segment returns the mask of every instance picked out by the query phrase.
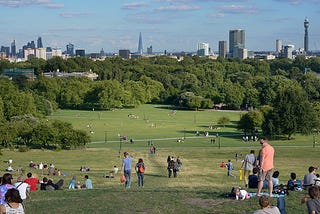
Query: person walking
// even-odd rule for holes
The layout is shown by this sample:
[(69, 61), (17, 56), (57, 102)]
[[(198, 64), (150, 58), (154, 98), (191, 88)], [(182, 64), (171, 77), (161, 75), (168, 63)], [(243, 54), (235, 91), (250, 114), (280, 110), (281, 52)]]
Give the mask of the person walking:
[(231, 161), (232, 160), (228, 160), (227, 167), (227, 176), (231, 176), (234, 177), (234, 174), (233, 176), (232, 172), (234, 169), (233, 165)]
[(272, 197), (273, 185), (272, 181), (272, 177), (274, 165), (274, 149), (269, 143), (266, 137), (260, 137), (260, 143), (262, 147), (260, 155), (260, 168), (258, 176), (258, 187), (256, 195), (259, 196), (263, 187), (263, 184), (264, 180), (268, 180), (269, 193), (270, 197)]
[(138, 182), (138, 187), (144, 187), (144, 176), (145, 168), (144, 163), (142, 158), (139, 158), (138, 162), (135, 167), (135, 171), (137, 172)]
[(254, 154), (254, 150), (251, 150), (249, 155), (248, 153), (247, 156), (246, 154), (243, 164), (242, 162), (241, 170), (243, 167), (244, 171), (244, 175), (245, 187), (248, 187), (248, 178), (250, 174), (251, 176), (252, 172), (255, 162), (256, 159)]
[(128, 152), (124, 152), (124, 157), (122, 161), (122, 170), (124, 175), (126, 179), (125, 186), (126, 188), (130, 188), (131, 184), (132, 174), (132, 168), (131, 164), (132, 165), (133, 158), (131, 155), (130, 157)]

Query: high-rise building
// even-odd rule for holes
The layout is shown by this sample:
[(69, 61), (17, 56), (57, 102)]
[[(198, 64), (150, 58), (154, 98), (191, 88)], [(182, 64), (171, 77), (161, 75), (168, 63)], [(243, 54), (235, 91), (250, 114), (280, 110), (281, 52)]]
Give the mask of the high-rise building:
[(276, 53), (279, 54), (281, 53), (282, 47), (282, 40), (278, 39), (276, 41)]
[(74, 45), (70, 43), (66, 45), (66, 53), (71, 56), (74, 56)]
[(219, 41), (219, 46), (218, 44), (219, 48), (219, 56), (223, 58), (225, 58), (227, 53), (227, 41)]
[(197, 44), (197, 54), (200, 56), (208, 56), (209, 54), (209, 43), (201, 43), (201, 42)]
[(37, 48), (43, 48), (42, 40), (43, 39), (39, 36), (37, 40)]
[(150, 55), (153, 53), (152, 46), (148, 47), (147, 48), (147, 54)]
[(15, 58), (17, 54), (16, 51), (16, 47), (15, 40), (13, 40), (13, 42), (11, 44), (11, 55), (14, 59)]
[(292, 54), (294, 49), (294, 45), (286, 45), (285, 47), (284, 45), (284, 50), (283, 50), (284, 52), (283, 57), (291, 59), (293, 59), (293, 54)]
[(139, 35), (138, 50), (138, 54), (143, 54), (143, 47), (142, 42), (142, 38), (141, 31)]
[(233, 55), (235, 47), (236, 48), (245, 48), (245, 31), (240, 29), (236, 29), (238, 30), (230, 30), (229, 33), (229, 53), (234, 57)]
[(85, 55), (85, 50), (83, 49), (79, 49), (75, 50), (75, 52), (76, 56), (84, 57)]
[(37, 48), (35, 51), (35, 55), (37, 58), (41, 58), (45, 60), (47, 59), (46, 56), (46, 48)]
[(309, 50), (309, 43), (308, 32), (309, 22), (307, 18), (306, 18), (304, 22), (305, 33), (304, 36), (304, 48), (305, 52), (308, 52)]
[(2, 55), (5, 55), (5, 57), (9, 57), (10, 55), (10, 47), (1, 46), (0, 52), (5, 53)]
[(103, 47), (100, 51), (99, 55), (101, 56), (99, 57), (104, 57), (105, 55), (105, 53)]
[(130, 50), (124, 49), (120, 50), (119, 51), (119, 56), (122, 58), (126, 59), (130, 59), (131, 55), (130, 57)]

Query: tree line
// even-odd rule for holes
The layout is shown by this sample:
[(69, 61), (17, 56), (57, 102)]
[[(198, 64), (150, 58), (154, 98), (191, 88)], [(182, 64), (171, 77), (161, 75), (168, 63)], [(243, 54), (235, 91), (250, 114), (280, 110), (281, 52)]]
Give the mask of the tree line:
[[(83, 57), (70, 58), (65, 60), (59, 57), (46, 60), (34, 58), (24, 62), (11, 63), (6, 60), (0, 60), (0, 73), (6, 68), (34, 68), (37, 77), (35, 81), (29, 81), (23, 76), (17, 76), (10, 81), (5, 78), (0, 78), (0, 116), (4, 122), (12, 122), (14, 117), (28, 115), (38, 118), (42, 118), (58, 108), (64, 109), (107, 110), (115, 108), (133, 108), (146, 103), (158, 103), (174, 105), (178, 108), (195, 109), (204, 109), (213, 108), (215, 104), (222, 104), (224, 108), (237, 110), (241, 109), (250, 110), (247, 114), (243, 115), (239, 123), (239, 129), (248, 132), (260, 127), (266, 135), (287, 135), (289, 139), (293, 134), (299, 132), (306, 134), (319, 129), (320, 97), (320, 80), (317, 76), (320, 72), (320, 58), (308, 58), (298, 57), (294, 60), (284, 58), (267, 61), (248, 59), (244, 60), (219, 58), (215, 60), (197, 56), (187, 56), (182, 60), (178, 60), (165, 56), (158, 56), (148, 58), (124, 60), (119, 57), (112, 57), (96, 61)], [(90, 70), (98, 74), (98, 80), (94, 82), (85, 77), (49, 78), (43, 76), (43, 72), (53, 72), (58, 70), (64, 72), (86, 72)], [(15, 138), (23, 139), (19, 134)], [(26, 144), (25, 140), (21, 141)]]

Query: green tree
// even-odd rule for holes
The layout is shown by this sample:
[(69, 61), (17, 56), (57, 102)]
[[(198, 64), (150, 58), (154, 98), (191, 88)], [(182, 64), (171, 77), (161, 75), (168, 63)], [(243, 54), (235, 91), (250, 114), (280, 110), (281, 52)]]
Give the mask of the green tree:
[(280, 89), (276, 99), (274, 103), (273, 108), (267, 116), (264, 124), (262, 127), (264, 132), (270, 135), (279, 134), (287, 135), (287, 139), (291, 139), (292, 135), (300, 131), (303, 134), (307, 134), (311, 133), (312, 129), (317, 126), (317, 117), (315, 113), (314, 109), (308, 99), (304, 90), (297, 83), (292, 81), (289, 85)]
[(217, 122), (218, 125), (222, 125), (224, 127), (226, 127), (224, 126), (230, 123), (230, 118), (226, 116), (222, 116), (224, 117), (220, 117)]

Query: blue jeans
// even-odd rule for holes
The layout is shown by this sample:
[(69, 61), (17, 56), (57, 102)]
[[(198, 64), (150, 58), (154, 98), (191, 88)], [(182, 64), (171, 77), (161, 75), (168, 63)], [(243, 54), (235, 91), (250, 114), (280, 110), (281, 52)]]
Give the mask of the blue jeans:
[(138, 180), (138, 184), (139, 188), (141, 186), (139, 185), (144, 186), (144, 173), (137, 172)]
[(131, 168), (130, 170), (124, 170), (124, 175), (126, 179), (125, 186), (126, 188), (130, 188), (132, 176)]

